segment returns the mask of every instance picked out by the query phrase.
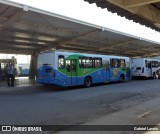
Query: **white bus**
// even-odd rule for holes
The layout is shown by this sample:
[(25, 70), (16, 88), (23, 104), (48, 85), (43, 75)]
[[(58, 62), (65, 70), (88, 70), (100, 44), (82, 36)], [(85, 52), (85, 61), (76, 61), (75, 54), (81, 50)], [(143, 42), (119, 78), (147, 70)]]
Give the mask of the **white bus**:
[(130, 79), (131, 77), (130, 58), (128, 57), (117, 56), (101, 55), (96, 54), (74, 53), (70, 52), (54, 51), (47, 51), (39, 54), (38, 59), (38, 65), (37, 67), (38, 71), (37, 82), (41, 84), (53, 84), (61, 86), (70, 86), (83, 85), (86, 87), (88, 87), (95, 83), (99, 83), (115, 81), (125, 81)]
[(131, 63), (132, 75), (134, 77), (147, 77), (147, 78), (151, 77), (155, 79), (156, 77), (157, 72), (158, 68), (159, 66), (160, 68), (160, 60), (147, 58), (134, 58), (136, 59), (131, 59)]

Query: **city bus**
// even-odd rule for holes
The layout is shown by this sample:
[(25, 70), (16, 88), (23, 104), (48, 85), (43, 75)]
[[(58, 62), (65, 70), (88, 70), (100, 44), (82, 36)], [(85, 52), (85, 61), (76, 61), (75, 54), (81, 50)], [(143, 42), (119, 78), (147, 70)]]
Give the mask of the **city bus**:
[(128, 57), (117, 56), (101, 55), (95, 54), (75, 53), (71, 52), (55, 51), (44, 51), (46, 52), (42, 52), (38, 55), (38, 59), (37, 68), (38, 69), (37, 82), (40, 84), (52, 84), (62, 86), (69, 86), (84, 85), (85, 87), (89, 87), (93, 84), (98, 83), (102, 83), (115, 81), (119, 81), (121, 82), (129, 80), (131, 77), (130, 58)]
[(134, 58), (136, 59), (131, 59), (131, 64), (132, 74), (133, 72), (132, 76), (135, 77), (147, 77), (147, 78), (151, 77), (155, 79), (156, 79), (156, 76), (158, 72), (157, 73), (159, 66), (160, 68), (160, 60), (156, 59), (146, 58)]

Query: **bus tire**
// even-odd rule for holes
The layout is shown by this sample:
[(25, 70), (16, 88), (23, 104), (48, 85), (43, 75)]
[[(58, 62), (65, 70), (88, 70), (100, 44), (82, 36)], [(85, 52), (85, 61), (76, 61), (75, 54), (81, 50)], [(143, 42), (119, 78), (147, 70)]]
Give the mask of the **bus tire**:
[(122, 83), (123, 81), (124, 83), (124, 75), (122, 74), (121, 73), (119, 81)]
[(153, 79), (156, 79), (156, 75), (154, 71), (153, 75)]
[(87, 76), (84, 81), (84, 87), (88, 87), (87, 88), (91, 86), (92, 85), (92, 81), (91, 77), (89, 77)]

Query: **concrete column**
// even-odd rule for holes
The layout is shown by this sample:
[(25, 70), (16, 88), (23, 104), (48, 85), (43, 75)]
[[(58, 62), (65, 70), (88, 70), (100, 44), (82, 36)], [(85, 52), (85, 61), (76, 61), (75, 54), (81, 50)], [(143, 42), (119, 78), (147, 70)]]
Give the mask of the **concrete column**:
[(35, 53), (31, 55), (30, 66), (29, 75), (29, 79), (35, 79), (35, 76), (37, 76), (37, 62), (38, 56), (38, 52), (33, 52)]

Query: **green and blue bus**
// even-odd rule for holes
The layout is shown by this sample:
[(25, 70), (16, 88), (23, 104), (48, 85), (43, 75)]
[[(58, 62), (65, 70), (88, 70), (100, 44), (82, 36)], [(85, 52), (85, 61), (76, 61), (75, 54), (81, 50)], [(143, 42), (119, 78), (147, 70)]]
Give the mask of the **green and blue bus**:
[(104, 55), (94, 54), (76, 53), (70, 52), (56, 51), (58, 50), (52, 51), (54, 50), (50, 51), (41, 52), (38, 56), (38, 60), (37, 67), (38, 70), (37, 81), (40, 84), (52, 84), (62, 86), (71, 86), (84, 85), (85, 87), (89, 87), (93, 84), (98, 83), (103, 83), (115, 81), (119, 81), (122, 82), (131, 79), (130, 57), (116, 56)]

